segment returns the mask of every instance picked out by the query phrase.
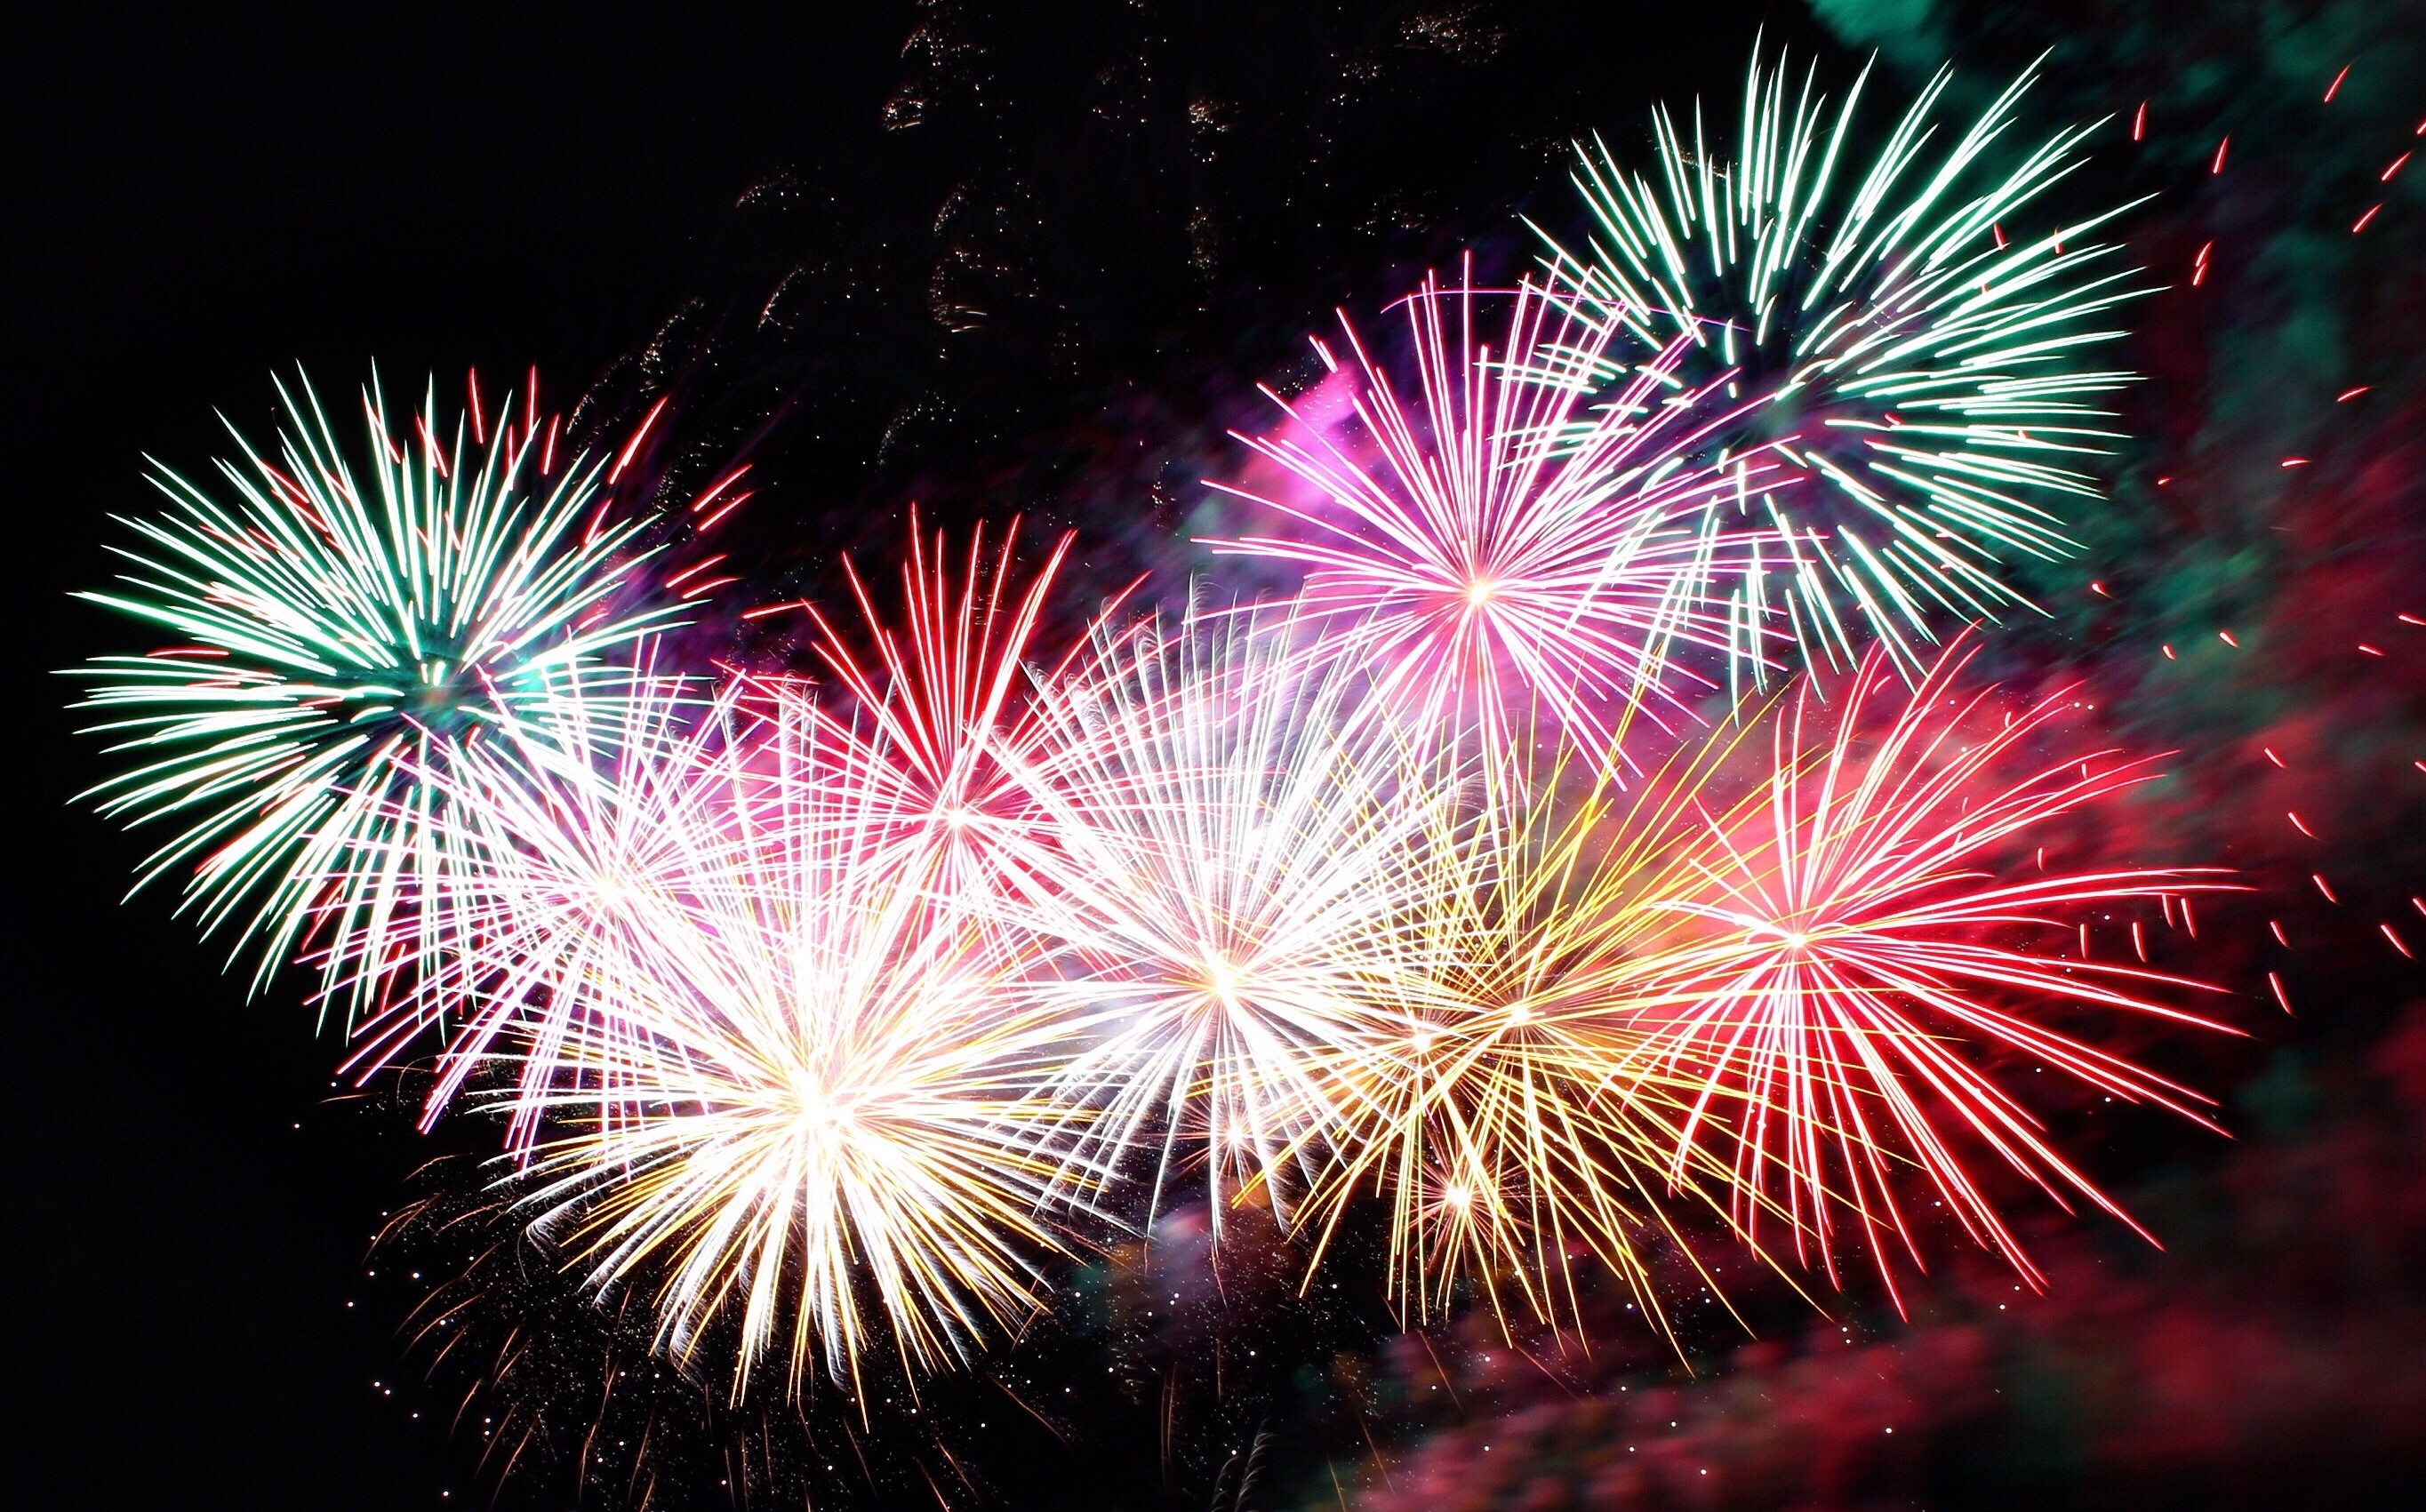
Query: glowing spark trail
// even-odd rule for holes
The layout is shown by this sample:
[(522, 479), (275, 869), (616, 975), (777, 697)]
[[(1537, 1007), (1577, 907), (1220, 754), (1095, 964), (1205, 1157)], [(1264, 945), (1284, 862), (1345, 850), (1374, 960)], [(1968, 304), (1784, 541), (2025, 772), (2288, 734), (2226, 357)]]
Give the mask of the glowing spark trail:
[[(1746, 516), (1769, 533), (1769, 555), (1739, 580), (1737, 612), (1761, 623), (1782, 613), (1807, 666), (1851, 664), (1861, 637), (1849, 614), (1915, 676), (1937, 616), (1969, 622), (2028, 601), (2003, 575), (2009, 554), (2046, 560), (2078, 549), (2052, 506), (2100, 497), (2080, 461), (2115, 439), (2094, 399), (2130, 381), (2128, 373), (2081, 366), (2082, 354), (2123, 334), (2095, 322), (2141, 292), (2091, 233), (2130, 205), (2024, 234), (2052, 189), (2083, 164), (2078, 150), (2095, 126), (2064, 131), (2001, 171), (1991, 167), (2035, 72), (2026, 70), (1951, 145), (1934, 151), (1933, 116), (1951, 75), (1942, 70), (1866, 164), (1847, 153), (1868, 70), (1832, 114), (1811, 70), (1797, 87), (1755, 51), (1734, 156), (1710, 137), (1697, 105), (1688, 134), (1663, 107), (1653, 119), (1657, 179), (1627, 169), (1602, 141), (1579, 151), (1576, 180), (1594, 223), (1588, 258), (1552, 245), (1551, 285), (1590, 317), (1624, 328), (1665, 367), (1678, 339), (1697, 348), (1689, 381), (1713, 371), (1747, 401), (1745, 424), (1721, 438), (1736, 448), (1769, 443), (1804, 487), (1751, 490)], [(1602, 357), (1615, 383), (1635, 381), (1619, 347)]]

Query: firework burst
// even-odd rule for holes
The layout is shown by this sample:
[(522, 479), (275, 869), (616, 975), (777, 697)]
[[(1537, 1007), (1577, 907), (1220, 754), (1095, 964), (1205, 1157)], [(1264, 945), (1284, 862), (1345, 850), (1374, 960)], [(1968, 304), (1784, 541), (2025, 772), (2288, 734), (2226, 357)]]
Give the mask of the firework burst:
[[(762, 800), (767, 785), (800, 780), (779, 763), (789, 748), (781, 739), (765, 744), (774, 769), (762, 771), (743, 759), (750, 731), (771, 716), (760, 684), (734, 682), (711, 697), (690, 679), (639, 673), (594, 699), (569, 687), (496, 734), (416, 775), (437, 819), (412, 829), (408, 842), (444, 857), (446, 864), (413, 868), (410, 934), (376, 925), (330, 928), (325, 953), (312, 957), (330, 981), (384, 980), (392, 985), (356, 1027), (356, 1048), (345, 1070), (364, 1074), (388, 1065), (435, 1025), (447, 1035), (423, 1114), (427, 1129), (475, 1073), (510, 1049), (525, 1072), (509, 1139), (520, 1150), (536, 1138), (556, 1049), (577, 1021), (605, 1021), (646, 1012), (623, 1004), (617, 989), (664, 941), (703, 926), (701, 859), (727, 843), (736, 807)], [(367, 841), (354, 850), (354, 863), (374, 876), (403, 870)], [(396, 971), (397, 953), (412, 956), (412, 973)], [(645, 1035), (645, 1022), (630, 1017), (625, 1031)]]
[(820, 717), (793, 694), (680, 764), (636, 801), (655, 809), (646, 921), (551, 978), (574, 989), (551, 1002), (542, 1030), (519, 1035), (525, 1063), (517, 1100), (560, 1132), (535, 1144), (521, 1202), (537, 1231), (573, 1247), (598, 1288), (650, 1287), (662, 1346), (686, 1360), (712, 1337), (733, 1351), (738, 1397), (758, 1362), (781, 1346), (796, 1391), (813, 1361), (856, 1391), (864, 1353), (884, 1338), (912, 1371), (946, 1364), (1032, 1305), (1035, 1261), (1058, 1244), (1032, 1214), (1053, 1180), (1066, 1200), (1076, 1165), (1038, 1148), (1045, 1128), (1027, 1092), (1053, 1063), (1066, 1025), (1007, 987), (1035, 964), (1026, 938), (939, 901), (901, 855), (890, 792), (820, 757)]
[[(1688, 134), (1663, 107), (1653, 118), (1657, 179), (1626, 169), (1603, 142), (1579, 151), (1576, 179), (1594, 225), (1588, 257), (1551, 246), (1549, 281), (1588, 318), (1622, 328), (1663, 365), (1677, 340), (1695, 348), (1687, 375), (1717, 371), (1726, 394), (1744, 396), (1743, 421), (1722, 437), (1731, 447), (1761, 446), (1788, 464), (1780, 487), (1748, 487), (1744, 509), (1760, 548), (1733, 589), (1736, 620), (1764, 624), (1782, 612), (1805, 665), (1850, 665), (1867, 630), (1914, 676), (1939, 617), (1968, 622), (2027, 602), (2002, 574), (2010, 557), (2058, 558), (2076, 550), (2057, 508), (2101, 496), (2083, 461), (2115, 438), (2095, 400), (2129, 381), (2129, 374), (2083, 365), (2083, 355), (2123, 334), (2099, 321), (2140, 292), (2095, 232), (2130, 206), (2050, 225), (2048, 192), (2079, 168), (2091, 125), (2061, 133), (2001, 170), (1994, 167), (2035, 72), (2026, 72), (1948, 146), (1933, 121), (1951, 74), (1942, 70), (1866, 164), (1847, 152), (1868, 71), (1833, 112), (1808, 72), (1798, 87), (1755, 50), (1734, 158), (1707, 133), (1698, 105)], [(1622, 361), (1607, 366), (1614, 382), (1636, 381)]]
[[(1771, 769), (1750, 804), (1702, 816), (1706, 834), (1689, 858), (1690, 884), (1642, 904), (1674, 922), (1632, 962), (1627, 986), (1653, 1063), (1706, 1080), (1675, 1149), (1680, 1170), (1698, 1157), (1697, 1141), (1729, 1151), (1740, 1224), (1755, 1237), (1764, 1206), (1790, 1214), (1797, 1247), (1835, 1274), (1839, 1214), (1849, 1211), (1885, 1276), (1891, 1242), (1918, 1257), (1898, 1175), (1913, 1171), (1969, 1232), (2034, 1280), (2037, 1272), (1963, 1160), (1962, 1143), (1972, 1141), (2063, 1204), (2068, 1193), (2129, 1220), (2055, 1149), (2036, 1118), (1981, 1065), (1981, 1052), (2016, 1053), (2126, 1102), (2152, 1103), (2206, 1122), (2206, 1099), (2054, 1027), (2076, 1010), (2104, 1010), (2220, 1030), (2161, 999), (2213, 989), (2137, 966), (2088, 958), (2083, 912), (2226, 888), (2213, 871), (2163, 868), (2046, 871), (2015, 880), (2011, 862), (2062, 822), (2155, 777), (2148, 764), (2091, 750), (2012, 778), (2023, 747), (2076, 704), (2067, 690), (1995, 724), (1988, 692), (1963, 698), (1956, 686), (1972, 652), (1957, 642), (1905, 693), (1874, 651), (1829, 716), (1807, 684), (1777, 716)], [(1876, 712), (1902, 700), (1883, 732)]]
[[(604, 522), (606, 460), (557, 457), (556, 423), (536, 414), (442, 418), (433, 389), (403, 442), (376, 386), (364, 394), (367, 446), (350, 456), (308, 383), (278, 392), (290, 419), (273, 458), (235, 436), (241, 458), (219, 463), (226, 501), (162, 466), (152, 478), (172, 505), (165, 518), (133, 521), (122, 588), (82, 596), (176, 635), (181, 642), (143, 655), (100, 657), (80, 669), (113, 751), (137, 763), (91, 791), (105, 813), (182, 827), (145, 863), (138, 885), (192, 863), (186, 900), (209, 930), (238, 920), (235, 950), (260, 945), (257, 984), (295, 951), (315, 922), (346, 931), (406, 928), (420, 875), (445, 862), (429, 838), (443, 818), (422, 779), (570, 689), (598, 699), (625, 676), (601, 658), (673, 620), (676, 605), (637, 606), (639, 523)], [(356, 976), (355, 1010), (379, 988), (372, 973)]]
[(850, 716), (832, 722), (831, 734), (839, 756), (894, 807), (906, 861), (944, 893), (958, 896), (1004, 886), (1027, 889), (1047, 828), (1023, 775), (1038, 764), (1044, 731), (1029, 695), (1036, 680), (1056, 681), (1068, 670), (1068, 656), (1049, 668), (1030, 666), (1030, 651), (1054, 578), (1071, 543), (1066, 534), (1023, 590), (1016, 587), (1014, 522), (995, 562), (987, 563), (983, 529), (974, 533), (957, 584), (940, 532), (930, 545), (913, 517), (898, 629), (881, 610), (854, 570), (846, 565), (870, 657), (854, 651), (851, 635), (811, 606), (819, 635), (817, 651), (849, 699)]
[(1695, 1094), (1707, 1079), (1637, 1023), (1633, 959), (1664, 921), (1647, 903), (1691, 875), (1694, 799), (1735, 743), (1726, 737), (1696, 745), (1625, 799), (1610, 786), (1603, 760), (1550, 760), (1545, 781), (1558, 788), (1583, 770), (1604, 774), (1561, 803), (1528, 808), (1512, 826), (1469, 824), (1425, 845), (1432, 906), (1380, 1013), (1319, 1059), (1336, 1113), (1331, 1158), (1301, 1208), (1318, 1262), (1352, 1204), (1376, 1191), (1390, 1203), (1389, 1274), (1403, 1310), (1420, 1315), (1449, 1306), (1460, 1284), (1472, 1285), (1496, 1315), (1520, 1310), (1545, 1323), (1577, 1316), (1573, 1259), (1591, 1253), (1631, 1289), (1646, 1318), (1664, 1318), (1642, 1249), (1651, 1235), (1688, 1257), (1692, 1251), (1663, 1208), (1676, 1195), (1725, 1210), (1705, 1194), (1730, 1188), (1733, 1174), (1692, 1149), (1681, 1170), (1674, 1157)]
[(1447, 798), (1401, 787), (1404, 752), (1386, 723), (1356, 717), (1351, 675), (1297, 654), (1297, 625), (1286, 614), (1200, 613), (1099, 638), (1095, 674), (1051, 689), (1042, 704), (1052, 749), (1031, 780), (1052, 818), (1059, 856), (1038, 927), (1065, 942), (1065, 956), (1039, 990), (1090, 1038), (1046, 1088), (1052, 1101), (1083, 1113), (1088, 1125), (1078, 1148), (1108, 1167), (1151, 1148), (1157, 1198), (1176, 1162), (1202, 1151), (1218, 1217), (1226, 1198), (1256, 1188), (1284, 1202), (1292, 1185), (1282, 1168), (1321, 1138), (1331, 1112), (1310, 1057), (1355, 1031), (1403, 947), (1406, 924), (1431, 904), (1414, 858), (1431, 810)]
[(1673, 371), (1690, 345), (1678, 340), (1609, 396), (1598, 382), (1617, 330), (1528, 285), (1517, 290), (1498, 350), (1477, 329), (1478, 289), (1427, 284), (1405, 303), (1420, 399), (1406, 405), (1352, 327), (1341, 324), (1353, 362), (1343, 370), (1321, 343), (1316, 348), (1349, 394), (1353, 432), (1335, 439), (1298, 407), (1274, 395), (1293, 428), (1244, 442), (1291, 478), (1304, 501), (1215, 485), (1297, 521), (1302, 538), (1249, 537), (1210, 542), (1215, 553), (1279, 558), (1305, 569), (1302, 606), (1325, 652), (1367, 670), (1382, 701), (1425, 742), (1457, 758), (1469, 748), (1484, 753), (1490, 777), (1539, 715), (1607, 751), (1632, 716), (1673, 707), (1681, 672), (1670, 656), (1678, 647), (1731, 645), (1730, 630), (1706, 598), (1728, 539), (1715, 528), (1766, 473), (1757, 456), (1717, 469), (1688, 465), (1723, 422), (1704, 392), (1680, 393)]

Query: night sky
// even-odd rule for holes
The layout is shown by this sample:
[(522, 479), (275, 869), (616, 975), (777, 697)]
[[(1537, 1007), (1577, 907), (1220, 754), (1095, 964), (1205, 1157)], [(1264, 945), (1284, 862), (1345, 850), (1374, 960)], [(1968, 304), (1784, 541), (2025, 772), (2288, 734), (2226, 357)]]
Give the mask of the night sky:
[[(912, 501), (944, 523), (1011, 516), (1079, 531), (1082, 584), (1177, 583), (1257, 383), (1303, 376), (1303, 334), (1471, 251), (1486, 274), (1522, 265), (1518, 214), (1572, 224), (1562, 161), (1577, 135), (1637, 133), (1653, 99), (1730, 98), (1756, 27), (1846, 73), (1876, 44), (1893, 69), (1951, 53), (1987, 82), (2062, 39), (2047, 90), (2069, 119), (2163, 100), (2164, 157), (2101, 150), (2093, 197), (2159, 194), (2129, 233), (2136, 255), (2178, 286), (2202, 241), (2218, 249), (2212, 304), (2152, 300), (2130, 355), (2157, 382), (2136, 400), (2115, 507), (2014, 654), (2017, 666), (2093, 668), (2152, 748), (2186, 750), (2184, 788), (2142, 820), (2287, 896), (2331, 870), (2348, 893), (2296, 963), (2220, 946), (2251, 1041), (2159, 1062), (2223, 1094), (2235, 1142), (2137, 1125), (2099, 1134), (2088, 1154), (2168, 1244), (2163, 1257), (2087, 1221), (2045, 1227), (2054, 1290), (2024, 1324), (1997, 1316), (2000, 1272), (1955, 1261), (1907, 1325), (1865, 1295), (1829, 1321), (1757, 1300), (1764, 1342), (1688, 1330), (1705, 1386), (1628, 1341), (1549, 1390), (1455, 1327), (1411, 1346), (1355, 1298), (1298, 1303), (1253, 1241), (1219, 1278), (1191, 1263), (1185, 1217), (1157, 1241), (1216, 1280), (1175, 1322), (1141, 1323), (1117, 1258), (1072, 1280), (1064, 1308), (1002, 1366), (1026, 1383), (1082, 1381), (1052, 1436), (971, 1379), (938, 1386), (925, 1411), (970, 1463), (951, 1481), (923, 1424), (879, 1429), (845, 1472), (812, 1465), (849, 1438), (830, 1400), (791, 1424), (720, 1420), (579, 1490), (580, 1506), (716, 1505), (724, 1436), (756, 1433), (792, 1505), (1130, 1507), (1686, 1505), (1690, 1497), (1594, 1470), (1661, 1405), (1742, 1471), (1728, 1505), (2245, 1505), (2399, 1501), (2424, 1443), (2426, 1028), (2415, 967), (2368, 941), (2421, 882), (2426, 801), (2394, 780), (2426, 748), (2426, 634), (2374, 664), (2346, 654), (2397, 608), (2422, 613), (2419, 179), (2414, 164), (2364, 242), (2342, 212), (2426, 108), (2426, 14), (2417, 5), (2223, 6), (2194, 27), (2137, 7), (1625, 5), (1077, 4), (1048, 26), (943, 1), (773, 8), (751, 21), (606, 5), (552, 14), (344, 8), (222, 19), (84, 4), (18, 13), (6, 50), (8, 489), (22, 530), (8, 941), (12, 1506), (351, 1508), (576, 1504), (563, 1455), (497, 1487), (458, 1383), (399, 1335), (461, 1244), (366, 1249), (386, 1219), (494, 1147), (476, 1119), (418, 1136), (394, 1083), (339, 1088), (296, 979), (251, 1001), (160, 892), (120, 901), (143, 845), (68, 800), (105, 770), (53, 671), (136, 635), (65, 594), (106, 578), (107, 516), (149, 509), (141, 457), (196, 469), (223, 447), (214, 412), (266, 429), (274, 371), (347, 393), (375, 360), (394, 389), (541, 369), (549, 400), (601, 435), (673, 398), (645, 486), (677, 492), (746, 458), (761, 487), (726, 545), (763, 600), (833, 591), (841, 552), (889, 548)], [(640, 1366), (627, 1336), (540, 1282), (515, 1293), (523, 1317), (571, 1319), (560, 1375)], [(2224, 622), (2282, 627), (2262, 675), (2171, 655)], [(2284, 834), (2265, 779), (2329, 819), (2317, 855)], [(727, 625), (699, 632), (703, 652), (770, 658), (789, 648)], [(1498, 1423), (1521, 1423), (1531, 1481), (1480, 1458)], [(2333, 73), (2323, 58), (2357, 65), (2343, 118), (2299, 117)], [(2313, 757), (2308, 778), (2242, 764), (2263, 744)], [(1868, 1435), (1901, 1410), (1912, 1453), (1882, 1461)], [(1424, 1369), (1464, 1388), (1457, 1415), (1419, 1401)], [(2195, 174), (2226, 130), (2245, 178)], [(2262, 998), (2269, 968), (2299, 987), (2300, 1019)], [(2254, 940), (2269, 911), (2255, 903), (2211, 927)], [(1400, 1469), (1387, 1487), (1369, 1472), (1376, 1435)], [(2364, 383), (2373, 394), (2324, 422), (2334, 392)]]

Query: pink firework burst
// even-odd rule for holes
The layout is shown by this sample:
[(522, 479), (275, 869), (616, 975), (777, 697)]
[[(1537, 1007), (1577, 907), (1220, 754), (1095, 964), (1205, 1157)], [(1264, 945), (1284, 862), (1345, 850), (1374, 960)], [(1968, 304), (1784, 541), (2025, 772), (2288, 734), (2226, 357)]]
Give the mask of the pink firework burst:
[(1291, 426), (1242, 442), (1295, 480), (1294, 497), (1215, 485), (1297, 522), (1298, 533), (1211, 540), (1216, 554), (1273, 557), (1305, 569), (1302, 602), (1323, 652), (1365, 668), (1386, 704), (1437, 747), (1504, 754), (1540, 714), (1606, 748), (1638, 715), (1657, 719), (1678, 703), (1677, 684), (1701, 682), (1672, 654), (1687, 647), (1721, 653), (1757, 637), (1757, 627), (1732, 624), (1708, 589), (1740, 542), (1733, 505), (1770, 467), (1764, 454), (1704, 460), (1707, 438), (1729, 418), (1674, 377), (1688, 344), (1678, 342), (1613, 394), (1594, 388), (1605, 346), (1618, 333), (1524, 283), (1497, 343), (1478, 329), (1479, 290), (1469, 281), (1451, 290), (1430, 281), (1404, 303), (1418, 387), (1413, 404), (1404, 401), (1356, 330), (1341, 317), (1350, 361), (1345, 371), (1321, 342), (1315, 348), (1350, 392), (1348, 434), (1331, 436), (1273, 393)]

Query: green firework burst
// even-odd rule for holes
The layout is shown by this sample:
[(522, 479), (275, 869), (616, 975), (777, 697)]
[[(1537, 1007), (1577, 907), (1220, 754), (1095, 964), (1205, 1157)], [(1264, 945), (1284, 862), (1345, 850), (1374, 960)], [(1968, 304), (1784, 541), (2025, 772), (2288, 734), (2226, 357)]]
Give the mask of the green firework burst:
[(2060, 225), (2048, 222), (2048, 192), (2080, 168), (2092, 124), (2064, 131), (2015, 158), (2006, 143), (2036, 69), (2027, 70), (1949, 144), (1935, 115), (1952, 74), (1943, 69), (1866, 161), (1849, 151), (1868, 70), (1836, 106), (1818, 90), (1816, 67), (1792, 85), (1785, 57), (1768, 67), (1755, 48), (1732, 157), (1695, 109), (1688, 131), (1663, 107), (1654, 115), (1654, 172), (1630, 172), (1602, 140), (1579, 147), (1575, 179), (1593, 220), (1582, 254), (1551, 243), (1550, 278), (1581, 310), (1625, 327), (1651, 352), (1682, 336), (1750, 407), (1726, 442), (1736, 457), (1763, 448), (1790, 465), (1741, 491), (1738, 507), (1761, 541), (1728, 587), (1737, 657), (1758, 668), (1763, 640), (1786, 634), (1804, 664), (1850, 664), (1867, 628), (1910, 675), (1939, 624), (1987, 619), (2029, 602), (2005, 575), (2014, 555), (2056, 559), (2076, 550), (2062, 511), (2103, 497), (2087, 461), (2115, 439), (2098, 399), (2133, 379), (2086, 360), (2124, 332), (2101, 322), (2114, 307), (2145, 292), (2095, 233), (2130, 205)]
[[(170, 504), (159, 517), (122, 521), (137, 540), (112, 549), (128, 565), (113, 590), (79, 595), (183, 638), (146, 654), (101, 656), (68, 673), (88, 683), (85, 707), (109, 716), (92, 727), (128, 764), (87, 793), (109, 815), (176, 829), (145, 861), (137, 887), (190, 865), (185, 902), (208, 931), (235, 927), (235, 954), (260, 946), (255, 985), (320, 935), (412, 939), (414, 904), (447, 859), (429, 774), (509, 724), (527, 726), (568, 688), (610, 696), (627, 673), (601, 657), (671, 623), (679, 605), (652, 601), (640, 577), (643, 522), (606, 520), (608, 459), (557, 454), (557, 422), (507, 404), (493, 432), (476, 410), (443, 426), (433, 387), (401, 440), (375, 381), (364, 394), (364, 444), (348, 452), (307, 379), (277, 389), (286, 417), (272, 458), (230, 426), (239, 456), (219, 460), (220, 497), (154, 460), (151, 479)], [(353, 960), (354, 1012), (387, 972)], [(339, 953), (329, 953), (322, 987), (332, 989)]]

